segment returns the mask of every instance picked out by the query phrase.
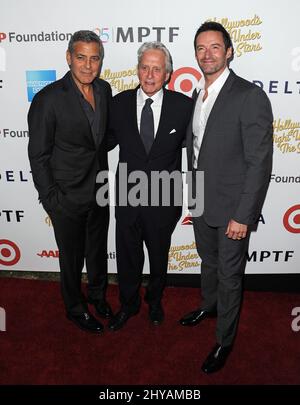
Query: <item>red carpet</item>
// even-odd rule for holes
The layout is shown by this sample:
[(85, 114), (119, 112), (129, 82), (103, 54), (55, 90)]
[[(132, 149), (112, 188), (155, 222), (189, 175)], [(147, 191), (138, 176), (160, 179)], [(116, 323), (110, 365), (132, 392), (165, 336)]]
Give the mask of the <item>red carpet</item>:
[[(292, 317), (292, 308), (300, 306), (300, 296), (295, 294), (255, 292), (246, 292), (235, 349), (229, 358), (225, 368), (216, 374), (208, 376), (201, 372), (200, 367), (215, 341), (215, 319), (209, 319), (194, 328), (183, 328), (178, 323), (178, 319), (185, 313), (197, 307), (199, 302), (198, 289), (186, 288), (167, 288), (165, 292), (164, 305), (166, 316), (165, 322), (159, 327), (151, 326), (147, 318), (147, 307), (145, 303), (138, 315), (130, 319), (124, 329), (114, 333), (107, 330), (102, 336), (94, 335), (81, 331), (65, 318), (58, 282), (0, 278), (0, 306), (6, 310), (6, 332), (0, 332), (0, 384), (90, 384), (103, 385), (126, 384), (130, 385), (143, 384), (203, 385), (218, 384), (300, 384), (300, 332), (294, 332), (291, 327)], [(115, 311), (118, 307), (117, 286), (109, 286), (108, 299)]]

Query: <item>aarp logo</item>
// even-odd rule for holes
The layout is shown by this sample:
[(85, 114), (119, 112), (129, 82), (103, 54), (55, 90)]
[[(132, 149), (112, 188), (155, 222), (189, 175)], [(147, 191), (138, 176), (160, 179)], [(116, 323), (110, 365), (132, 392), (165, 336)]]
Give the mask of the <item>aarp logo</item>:
[(290, 232), (293, 233), (300, 233), (300, 204), (292, 206), (288, 209), (284, 215), (283, 220), (284, 227)]
[(2, 32), (0, 32), (0, 43), (5, 40), (7, 36), (6, 33)]

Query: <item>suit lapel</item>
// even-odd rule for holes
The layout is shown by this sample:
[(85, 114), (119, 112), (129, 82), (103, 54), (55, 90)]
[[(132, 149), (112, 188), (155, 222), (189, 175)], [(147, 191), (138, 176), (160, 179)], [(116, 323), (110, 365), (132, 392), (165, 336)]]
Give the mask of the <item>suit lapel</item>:
[(224, 105), (224, 104), (228, 103), (228, 94), (230, 90), (235, 79), (235, 75), (231, 70), (231, 72), (223, 86), (215, 102), (208, 118), (203, 138), (201, 145), (200, 152), (201, 154), (202, 149), (204, 146), (210, 130), (213, 124), (218, 118), (222, 113)]
[(200, 90), (197, 94), (196, 88), (192, 93), (192, 98), (194, 101), (193, 109), (188, 127), (187, 128), (186, 134), (186, 138), (187, 156), (189, 169), (191, 170), (192, 166), (193, 154), (193, 121), (195, 108), (197, 100), (200, 94)]
[(97, 106), (96, 104), (96, 108), (98, 108), (100, 112), (100, 118), (98, 135), (96, 138), (96, 146), (99, 146), (101, 143), (105, 134), (106, 125), (107, 107), (107, 100), (104, 91), (97, 81), (97, 78), (95, 84), (96, 91), (98, 95), (99, 101), (99, 105)]

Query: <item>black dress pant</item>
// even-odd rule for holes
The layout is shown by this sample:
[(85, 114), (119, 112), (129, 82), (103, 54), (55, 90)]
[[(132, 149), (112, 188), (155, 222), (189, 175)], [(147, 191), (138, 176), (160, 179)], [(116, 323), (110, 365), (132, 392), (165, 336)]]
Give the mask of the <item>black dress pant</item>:
[(148, 286), (146, 288), (145, 301), (149, 304), (154, 306), (159, 304), (162, 298), (164, 289), (166, 282), (168, 263), (168, 255), (171, 242), (171, 236), (175, 228), (177, 219), (167, 225), (161, 226), (158, 220), (155, 220), (147, 215), (147, 211), (141, 211), (132, 224), (119, 219), (116, 220), (116, 237), (117, 265), (120, 300), (122, 310), (128, 313), (136, 312), (140, 306), (140, 296), (139, 291), (142, 279), (144, 260), (144, 242), (148, 250), (150, 273)]
[(53, 211), (49, 213), (54, 229), (55, 236), (59, 251), (59, 257), (61, 281), (61, 290), (66, 310), (68, 314), (77, 315), (86, 311), (87, 307), (86, 300), (81, 290), (81, 281), (83, 265), (85, 259), (88, 279), (88, 298), (92, 300), (101, 300), (105, 298), (107, 283), (107, 237), (109, 221), (109, 207), (99, 207), (95, 202), (92, 207), (83, 215), (74, 216), (76, 215), (69, 216), (59, 211)]

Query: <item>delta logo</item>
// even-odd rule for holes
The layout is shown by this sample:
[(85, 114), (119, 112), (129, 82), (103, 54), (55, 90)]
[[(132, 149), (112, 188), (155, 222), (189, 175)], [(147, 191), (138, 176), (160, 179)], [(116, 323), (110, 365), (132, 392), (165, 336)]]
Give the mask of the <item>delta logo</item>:
[(43, 88), (49, 84), (55, 81), (56, 81), (56, 71), (54, 70), (39, 70), (37, 71), (26, 71), (26, 75), (27, 91), (28, 101), (31, 102), (34, 96)]
[(59, 258), (59, 250), (43, 250), (39, 253), (37, 253), (38, 256), (42, 258)]

